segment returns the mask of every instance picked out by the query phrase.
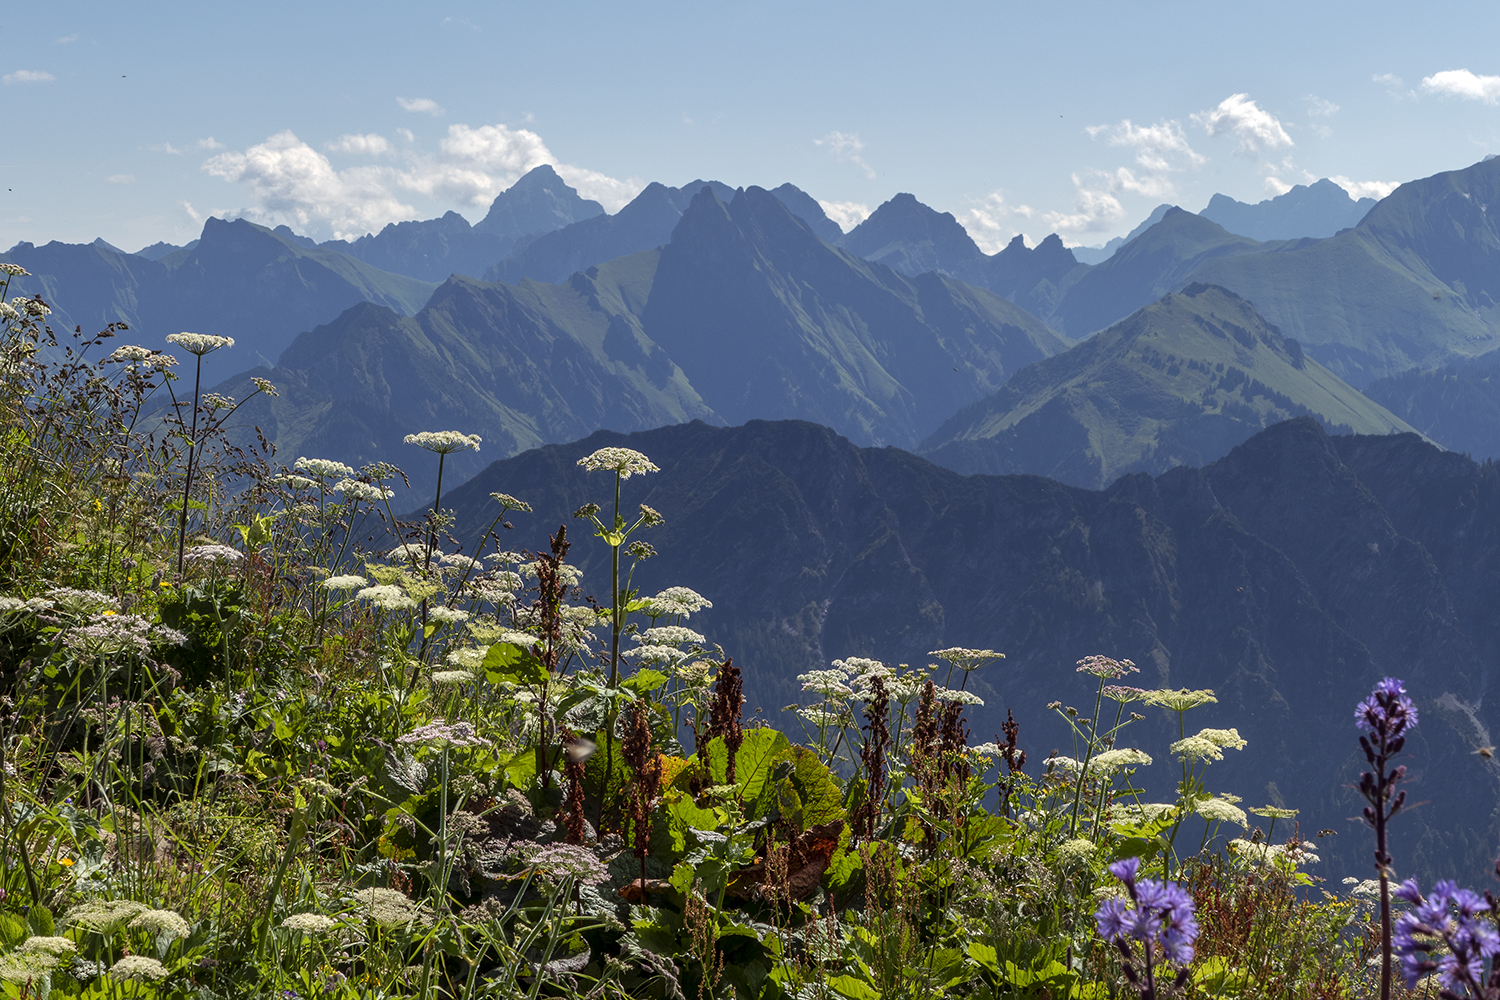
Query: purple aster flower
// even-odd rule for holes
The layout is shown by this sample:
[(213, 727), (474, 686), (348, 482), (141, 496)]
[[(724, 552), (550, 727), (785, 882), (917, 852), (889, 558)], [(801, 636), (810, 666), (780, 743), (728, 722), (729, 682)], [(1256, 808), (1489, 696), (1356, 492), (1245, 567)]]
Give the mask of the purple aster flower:
[[(1480, 919), (1479, 914), (1489, 909), (1489, 903), (1470, 890), (1458, 888), (1450, 879), (1435, 884), (1430, 895), (1423, 899), (1414, 880), (1407, 880), (1398, 891), (1403, 899), (1419, 902), (1396, 920), (1393, 936), (1394, 949), (1401, 958), (1402, 972), (1410, 989), (1422, 976), (1435, 971), (1444, 989), (1450, 991), (1471, 990), (1478, 996), (1484, 980), (1484, 962), (1500, 953), (1500, 935), (1489, 921)], [(1432, 952), (1444, 947), (1447, 953), (1435, 958)]]
[(1388, 677), (1379, 682), (1368, 697), (1358, 704), (1355, 715), (1356, 725), (1373, 735), (1383, 735), (1390, 739), (1401, 737), (1418, 723), (1418, 713), (1413, 701), (1407, 696), (1403, 681)]
[(1095, 910), (1096, 926), (1101, 937), (1119, 946), (1128, 961), (1134, 957), (1129, 942), (1140, 941), (1145, 962), (1145, 978), (1142, 989), (1152, 989), (1154, 949), (1159, 945), (1165, 957), (1181, 965), (1191, 962), (1194, 955), (1194, 942), (1199, 930), (1195, 915), (1195, 905), (1189, 893), (1179, 884), (1152, 879), (1136, 879), (1140, 863), (1138, 858), (1127, 858), (1110, 865), (1108, 871), (1125, 884), (1131, 900), (1118, 897), (1106, 900)]
[(1125, 930), (1125, 916), (1128, 911), (1126, 900), (1118, 896), (1103, 901), (1096, 912), (1096, 926), (1100, 937), (1108, 941), (1113, 941), (1123, 936), (1127, 936)]

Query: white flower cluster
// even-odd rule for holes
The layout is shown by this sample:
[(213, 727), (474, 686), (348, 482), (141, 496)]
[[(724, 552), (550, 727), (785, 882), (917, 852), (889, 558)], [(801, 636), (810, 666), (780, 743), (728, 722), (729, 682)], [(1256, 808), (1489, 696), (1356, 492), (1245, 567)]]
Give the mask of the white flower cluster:
[(679, 649), (674, 646), (655, 644), (644, 644), (632, 649), (622, 650), (619, 655), (640, 663), (662, 663), (670, 666), (674, 666), (689, 657), (690, 653)]
[(235, 338), (190, 332), (186, 331), (165, 336), (167, 341), (181, 347), (194, 355), (201, 356), (223, 347), (233, 347)]
[(280, 925), (280, 929), (314, 935), (326, 934), (337, 925), (337, 921), (322, 914), (310, 913), (298, 913), (287, 916)]
[(91, 613), (109, 610), (118, 610), (119, 604), (115, 599), (97, 591), (62, 587), (46, 590), (46, 596), (53, 604), (55, 610), (74, 613)]
[(222, 563), (232, 565), (241, 561), (244, 557), (242, 553), (227, 545), (214, 543), (195, 545), (187, 548), (184, 553), (184, 563), (203, 563), (207, 564)]
[(44, 598), (36, 598), (24, 599), (4, 596), (0, 596), (0, 614), (5, 614), (19, 612), (33, 613), (50, 609), (54, 606), (52, 601)]
[(705, 640), (704, 636), (683, 626), (656, 626), (648, 629), (634, 637), (637, 642), (645, 644), (660, 644), (673, 645), (690, 644), (701, 645)]
[[(582, 575), (581, 569), (571, 564), (563, 563), (558, 569), (559, 578), (563, 585), (570, 588), (578, 586), (581, 581)], [(522, 576), (537, 579), (540, 560), (519, 565), (519, 569)]]
[(30, 272), (27, 271), (20, 265), (8, 262), (0, 262), (0, 272), (10, 277), (25, 276), (30, 276)]
[(428, 619), (433, 622), (444, 624), (463, 623), (469, 618), (469, 611), (443, 606), (438, 606), (429, 608)]
[(413, 730), (397, 738), (396, 742), (404, 745), (423, 744), (439, 747), (445, 746), (464, 747), (489, 746), (490, 742), (478, 736), (472, 724), (466, 722), (450, 723), (441, 720), (437, 720)]
[(532, 508), (527, 503), (507, 494), (500, 492), (493, 492), (489, 495), (502, 505), (505, 511), (513, 510), (527, 513), (532, 512)]
[(106, 973), (111, 980), (124, 981), (156, 982), (165, 979), (169, 973), (165, 966), (156, 959), (141, 955), (127, 955), (119, 959)]
[(315, 478), (324, 479), (332, 479), (345, 478), (352, 476), (355, 470), (351, 467), (333, 460), (303, 457), (299, 457), (294, 465), (295, 469)]
[(140, 615), (105, 612), (90, 616), (87, 623), (70, 628), (62, 634), (62, 641), (68, 648), (90, 655), (110, 655), (120, 653), (145, 653), (155, 644), (180, 645), (187, 641), (187, 636), (178, 631), (162, 625), (153, 626), (150, 620)]
[(201, 396), (201, 405), (211, 411), (231, 409), (235, 406), (235, 400), (231, 397), (209, 391)]
[(1005, 658), (1005, 654), (989, 649), (973, 649), (961, 647), (953, 647), (928, 652), (930, 655), (950, 663), (955, 667), (966, 672), (976, 669), (991, 661)]
[(260, 377), (251, 377), (250, 381), (254, 384), (258, 391), (273, 397), (279, 396), (279, 393), (274, 385), (267, 379)]
[(143, 361), (153, 356), (156, 352), (141, 346), (133, 345), (120, 345), (104, 360), (108, 362), (136, 362)]
[(644, 613), (651, 617), (679, 616), (685, 618), (700, 610), (713, 607), (712, 603), (688, 587), (673, 586), (663, 590), (653, 597), (644, 600)]
[(441, 556), (440, 563), (443, 567), (468, 572), (482, 569), (482, 563), (473, 557), (458, 553)]
[(483, 438), (477, 435), (466, 435), (458, 431), (427, 431), (405, 435), (404, 443), (415, 445), (439, 454), (445, 454), (469, 450), (478, 451)]
[(1210, 822), (1231, 822), (1248, 829), (1248, 818), (1245, 812), (1226, 798), (1207, 798), (1196, 803), (1193, 810), (1201, 817)]
[(376, 585), (359, 590), (356, 597), (370, 601), (377, 609), (392, 611), (410, 610), (418, 606), (418, 602), (410, 597), (398, 585)]
[(1285, 844), (1255, 843), (1245, 838), (1237, 838), (1228, 842), (1229, 850), (1249, 864), (1258, 866), (1270, 863), (1294, 868), (1305, 864), (1318, 863), (1321, 857), (1299, 845), (1295, 846)]
[(1226, 730), (1205, 728), (1196, 734), (1170, 744), (1169, 750), (1181, 760), (1218, 761), (1223, 759), (1222, 748), (1242, 750), (1247, 744), (1234, 728)]
[(17, 296), (11, 299), (9, 305), (18, 315), (37, 317), (44, 317), (51, 314), (52, 310), (39, 299)]
[(394, 496), (394, 491), (388, 488), (366, 483), (350, 478), (345, 478), (336, 483), (331, 487), (332, 491), (343, 493), (349, 500), (377, 503), (390, 498)]
[(430, 675), (433, 685), (438, 686), (462, 684), (474, 680), (475, 676), (471, 671), (464, 669), (457, 669), (444, 671), (435, 671)]
[(367, 579), (362, 575), (344, 575), (332, 576), (322, 582), (323, 587), (332, 591), (349, 591), (363, 588), (368, 585)]
[(186, 920), (176, 911), (168, 909), (149, 909), (135, 916), (128, 925), (130, 929), (139, 930), (158, 936), (165, 936), (174, 940), (188, 935), (190, 927)]
[(587, 471), (614, 471), (622, 480), (627, 479), (634, 475), (660, 471), (659, 467), (652, 462), (642, 453), (631, 449), (618, 447), (607, 447), (598, 450), (576, 462)]

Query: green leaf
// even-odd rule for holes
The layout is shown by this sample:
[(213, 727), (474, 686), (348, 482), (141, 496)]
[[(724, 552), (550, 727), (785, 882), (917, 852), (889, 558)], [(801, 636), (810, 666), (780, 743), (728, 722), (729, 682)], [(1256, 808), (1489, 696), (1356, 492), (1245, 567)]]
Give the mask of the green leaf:
[(507, 680), (530, 685), (538, 685), (548, 680), (549, 674), (544, 664), (530, 651), (515, 643), (494, 643), (487, 652), (483, 664), (487, 679), (492, 683)]
[(967, 947), (967, 953), (969, 957), (989, 971), (997, 976), (1001, 973), (997, 951), (993, 946), (983, 942), (971, 941)]
[(792, 772), (786, 782), (795, 788), (801, 807), (801, 814), (798, 820), (799, 832), (804, 832), (810, 827), (845, 818), (841, 792), (830, 771), (822, 762), (816, 753), (804, 747), (793, 747), (791, 751)]
[(651, 669), (643, 669), (622, 681), (622, 687), (639, 696), (657, 690), (666, 684), (669, 679), (668, 675), (659, 671)]
[(840, 996), (853, 1000), (881, 1000), (881, 992), (869, 983), (848, 975), (832, 976), (826, 980), (826, 984)]

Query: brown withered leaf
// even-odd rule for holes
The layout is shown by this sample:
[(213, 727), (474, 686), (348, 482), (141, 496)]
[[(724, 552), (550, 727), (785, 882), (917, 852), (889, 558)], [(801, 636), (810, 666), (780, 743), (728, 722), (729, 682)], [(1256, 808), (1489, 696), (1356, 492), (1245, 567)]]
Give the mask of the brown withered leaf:
[(768, 866), (765, 859), (759, 859), (754, 864), (736, 872), (729, 886), (729, 893), (741, 898), (762, 898), (773, 894), (773, 890), (765, 884), (771, 868), (780, 869), (784, 860), (786, 885), (785, 892), (793, 899), (803, 899), (817, 889), (836, 849), (844, 827), (842, 819), (830, 823), (813, 826), (786, 845), (776, 849), (777, 865)]
[(628, 902), (638, 904), (644, 902), (648, 893), (669, 891), (671, 887), (668, 881), (659, 879), (637, 879), (617, 889), (617, 895)]

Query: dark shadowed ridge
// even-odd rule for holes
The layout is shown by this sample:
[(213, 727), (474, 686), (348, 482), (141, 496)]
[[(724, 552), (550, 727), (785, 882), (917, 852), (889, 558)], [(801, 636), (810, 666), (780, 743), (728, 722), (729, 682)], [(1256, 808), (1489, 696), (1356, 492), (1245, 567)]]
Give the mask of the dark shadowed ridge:
[[(952, 645), (998, 648), (1009, 658), (975, 675), (970, 685), (987, 703), (971, 711), (975, 739), (990, 739), (1012, 708), (1033, 762), (1068, 744), (1066, 730), (1044, 707), (1052, 699), (1081, 707), (1094, 692), (1073, 662), (1092, 652), (1131, 658), (1141, 666), (1140, 686), (1213, 688), (1221, 702), (1192, 712), (1189, 726), (1237, 727), (1250, 746), (1208, 769), (1209, 790), (1299, 809), (1304, 837), (1329, 827), (1341, 835), (1317, 842), (1325, 878), (1364, 873), (1369, 857), (1353, 786), (1362, 763), (1352, 722), (1353, 706), (1382, 675), (1403, 676), (1419, 701), (1424, 721), (1407, 749), (1414, 797), (1424, 803), (1394, 826), (1404, 874), (1490, 864), (1495, 836), (1496, 767), (1470, 752), (1500, 725), (1485, 664), (1500, 650), (1500, 471), (1439, 450), (1413, 435), (1332, 437), (1307, 417), (1268, 428), (1208, 467), (1125, 477), (1099, 492), (1029, 476), (960, 476), (898, 449), (859, 448), (822, 426), (760, 421), (723, 429), (697, 422), (627, 435), (606, 432), (499, 461), (449, 495), (461, 532), (478, 532), (494, 518), (493, 490), (517, 495), (535, 506), (500, 540), (503, 548), (539, 548), (560, 523), (568, 523), (587, 593), (607, 597), (606, 550), (569, 517), (581, 504), (608, 500), (612, 482), (575, 464), (599, 446), (642, 450), (663, 470), (624, 484), (627, 509), (644, 502), (666, 515), (666, 525), (646, 535), (660, 554), (638, 567), (635, 580), (647, 594), (671, 584), (693, 587), (715, 603), (690, 621), (743, 665), (750, 702), (778, 725), (796, 727), (780, 708), (801, 698), (794, 676), (850, 654), (923, 664), (929, 651)], [(1175, 764), (1163, 750), (1178, 735), (1161, 710), (1145, 709), (1156, 764), (1137, 775), (1154, 796), (1170, 797)]]

